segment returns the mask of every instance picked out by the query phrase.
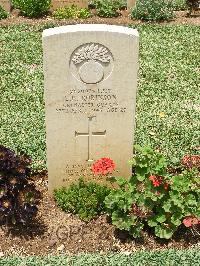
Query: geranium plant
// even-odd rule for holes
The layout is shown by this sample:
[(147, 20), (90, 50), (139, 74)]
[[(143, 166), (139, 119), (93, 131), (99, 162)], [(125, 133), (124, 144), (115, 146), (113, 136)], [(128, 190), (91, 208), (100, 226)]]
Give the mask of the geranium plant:
[(111, 191), (111, 193), (106, 197), (105, 202), (108, 212), (111, 216), (112, 222), (117, 228), (126, 230), (135, 237), (141, 236), (141, 231), (145, 224), (155, 228), (155, 235), (161, 238), (169, 239), (182, 223), (187, 227), (200, 223), (200, 180), (198, 171), (195, 167), (189, 168), (176, 175), (169, 174), (167, 171), (167, 164), (165, 158), (159, 153), (147, 147), (143, 148), (135, 145), (136, 154), (131, 163), (134, 168), (134, 172), (129, 180), (122, 178), (115, 178), (119, 188)]

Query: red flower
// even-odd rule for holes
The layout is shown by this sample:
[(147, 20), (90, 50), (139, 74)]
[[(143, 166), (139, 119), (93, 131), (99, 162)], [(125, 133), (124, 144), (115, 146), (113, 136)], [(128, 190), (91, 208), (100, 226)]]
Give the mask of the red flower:
[(183, 220), (183, 224), (187, 227), (191, 227), (192, 225), (191, 219), (192, 218), (188, 217)]
[(162, 177), (160, 176), (151, 175), (150, 177), (149, 175), (149, 178), (152, 182), (154, 187), (159, 187), (162, 183)]
[(189, 216), (185, 218), (184, 217), (183, 224), (187, 227), (191, 227), (193, 225), (199, 224), (200, 222), (200, 221), (197, 217), (193, 217)]
[(91, 167), (93, 173), (97, 175), (98, 174), (107, 175), (105, 174), (111, 173), (113, 172), (115, 168), (115, 164), (113, 160), (109, 158), (102, 158), (98, 160), (92, 165), (92, 169)]
[(194, 167), (200, 168), (200, 155), (185, 155), (182, 159), (182, 163), (185, 167), (189, 168), (193, 168)]

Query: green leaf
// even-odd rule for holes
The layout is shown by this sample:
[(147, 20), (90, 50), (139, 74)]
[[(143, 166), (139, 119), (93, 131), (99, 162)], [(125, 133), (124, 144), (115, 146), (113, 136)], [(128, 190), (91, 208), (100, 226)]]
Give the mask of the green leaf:
[(137, 180), (141, 182), (145, 180), (145, 176), (143, 175), (137, 174), (136, 176)]
[(163, 214), (159, 214), (156, 216), (156, 220), (161, 223), (164, 223), (162, 222), (166, 221), (166, 216)]
[(178, 226), (183, 222), (181, 220), (183, 216), (181, 213), (176, 213), (171, 216), (171, 221), (174, 225)]
[(172, 201), (173, 201), (174, 205), (179, 206), (177, 207), (183, 208), (184, 206), (184, 199), (182, 195), (177, 191), (172, 191), (169, 193)]
[(135, 238), (142, 236), (141, 235), (141, 230), (143, 229), (144, 225), (145, 224), (140, 223), (136, 224), (136, 225), (131, 227), (130, 232), (131, 235)]
[(159, 237), (160, 238), (169, 239), (173, 236), (174, 230), (175, 232), (174, 228), (172, 229), (173, 228), (168, 228), (162, 225), (160, 226), (155, 227), (155, 235)]
[(190, 194), (185, 197), (185, 201), (188, 205), (193, 206), (197, 206), (197, 202), (195, 196), (191, 194)]
[(123, 186), (127, 184), (128, 181), (124, 178), (122, 177), (118, 177), (117, 176), (116, 181), (119, 186)]
[(148, 224), (150, 227), (154, 227), (157, 226), (158, 223), (157, 222), (154, 216), (153, 218), (152, 218), (148, 220)]
[(135, 166), (136, 166), (136, 162), (135, 158), (133, 158), (127, 162), (130, 163), (128, 164)]
[(168, 201), (164, 203), (162, 207), (165, 211), (166, 212), (170, 212), (170, 210), (171, 206), (172, 206), (170, 201)]

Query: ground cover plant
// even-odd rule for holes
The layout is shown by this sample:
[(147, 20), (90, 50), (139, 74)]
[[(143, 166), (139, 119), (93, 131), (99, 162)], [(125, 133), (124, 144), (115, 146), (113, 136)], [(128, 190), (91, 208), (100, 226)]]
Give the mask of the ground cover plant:
[(198, 249), (179, 250), (170, 249), (166, 251), (159, 251), (149, 252), (145, 251), (135, 252), (130, 254), (125, 252), (123, 253), (103, 255), (104, 254), (80, 254), (76, 256), (59, 256), (37, 257), (26, 257), (22, 258), (18, 257), (14, 257), (0, 258), (0, 266), (20, 266), (24, 265), (39, 266), (47, 265), (49, 266), (72, 265), (77, 266), (79, 265), (84, 266), (88, 265), (89, 266), (93, 265), (118, 266), (128, 265), (137, 266), (148, 265), (155, 266), (159, 265), (160, 266), (172, 265), (181, 266), (187, 266), (191, 265), (194, 266), (198, 266), (200, 258), (200, 253)]
[[(175, 165), (179, 163), (182, 157), (186, 154), (199, 154), (199, 106), (200, 98), (198, 87), (200, 82), (200, 78), (198, 74), (199, 62), (199, 55), (200, 29), (196, 26), (177, 26), (139, 25), (135, 27), (139, 30), (140, 36), (140, 65), (138, 85), (135, 142), (143, 146), (150, 146), (154, 149), (159, 150), (167, 159), (169, 163)], [(47, 25), (30, 26), (26, 25), (14, 25), (0, 28), (1, 51), (0, 56), (0, 60), (2, 65), (0, 91), (2, 96), (0, 100), (1, 116), (0, 143), (15, 150), (25, 150), (33, 159), (33, 164), (34, 168), (41, 169), (45, 168), (45, 139), (44, 116), (43, 83), (41, 32)]]

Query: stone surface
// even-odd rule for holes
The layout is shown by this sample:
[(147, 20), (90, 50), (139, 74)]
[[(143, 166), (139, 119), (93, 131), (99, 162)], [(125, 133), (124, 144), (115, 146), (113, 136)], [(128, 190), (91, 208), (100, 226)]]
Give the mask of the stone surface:
[[(117, 165), (118, 175), (128, 177), (131, 173), (131, 169), (127, 162), (132, 158), (134, 134), (134, 125), (137, 79), (138, 65), (138, 47), (139, 39), (137, 30), (131, 29), (126, 27), (106, 25), (73, 25), (44, 30), (43, 35), (45, 92), (46, 127), (47, 141), (47, 158), (49, 181), (49, 191), (52, 192), (56, 187), (66, 186), (75, 181), (81, 176), (85, 176), (89, 179), (94, 178), (90, 172), (91, 165), (94, 161), (103, 157), (108, 157), (113, 159)], [(100, 178), (96, 178), (100, 183), (106, 181)]]
[(51, 10), (55, 10), (60, 7), (69, 6), (73, 5), (73, 4), (79, 7), (86, 7), (84, 8), (88, 7), (88, 1), (86, 0), (52, 0), (51, 9)]
[(134, 7), (135, 7), (136, 3), (137, 0), (127, 0), (127, 8), (130, 13)]
[(0, 0), (0, 7), (1, 5), (4, 9), (5, 10), (8, 12), (10, 12), (11, 8), (11, 5), (9, 0)]

